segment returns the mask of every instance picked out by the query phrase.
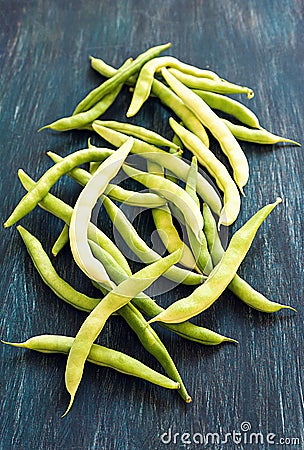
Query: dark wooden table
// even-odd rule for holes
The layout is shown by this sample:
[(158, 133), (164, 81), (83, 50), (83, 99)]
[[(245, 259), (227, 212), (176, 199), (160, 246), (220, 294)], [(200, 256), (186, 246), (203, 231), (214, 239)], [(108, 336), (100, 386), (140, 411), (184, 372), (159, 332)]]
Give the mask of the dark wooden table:
[[(186, 406), (177, 394), (104, 368), (97, 368), (88, 364), (72, 410), (64, 419), (59, 418), (67, 406), (68, 396), (64, 386), (65, 357), (61, 355), (45, 355), (1, 345), (1, 395), (0, 450), (173, 449), (209, 448), (214, 449), (302, 449), (304, 444), (303, 352), (303, 151), (300, 147), (266, 146), (243, 144), (250, 166), (250, 177), (240, 215), (230, 234), (260, 207), (281, 195), (283, 202), (262, 226), (240, 270), (240, 274), (256, 288), (275, 301), (293, 305), (299, 312), (284, 311), (269, 315), (252, 310), (227, 291), (196, 322), (239, 340), (239, 345), (206, 347), (186, 341), (155, 326), (173, 357), (194, 401)], [(303, 68), (304, 44), (303, 0), (172, 1), (56, 0), (0, 0), (1, 117), (0, 124), (1, 148), (1, 222), (5, 220), (24, 192), (19, 183), (16, 171), (21, 167), (36, 179), (51, 165), (45, 151), (54, 150), (63, 155), (86, 146), (90, 133), (77, 131), (60, 134), (50, 131), (36, 132), (40, 126), (70, 113), (85, 94), (102, 80), (90, 67), (88, 56), (94, 55), (117, 67), (129, 56), (135, 57), (150, 46), (171, 41), (173, 46), (167, 53), (200, 67), (209, 67), (227, 79), (253, 88), (256, 96), (250, 101), (243, 99), (258, 115), (263, 126), (276, 133), (303, 142)], [(22, 341), (33, 335), (48, 333), (75, 335), (86, 315), (63, 303), (40, 281), (16, 229), (1, 229), (1, 339), (12, 341)], [(98, 341), (136, 356), (159, 371), (159, 366), (143, 349), (122, 319), (117, 317), (110, 320)], [(48, 253), (61, 227), (60, 221), (37, 209), (20, 222), (42, 240)], [(167, 119), (171, 113), (152, 99), (133, 121), (171, 137)], [(71, 261), (69, 249), (65, 249), (54, 263), (60, 274), (76, 287), (92, 295), (97, 293)], [(126, 88), (105, 117), (124, 121), (130, 94)], [(65, 178), (52, 189), (72, 205), (80, 189)], [(166, 304), (191, 288), (181, 288), (175, 292), (165, 293), (158, 300)], [(149, 223), (147, 214), (139, 223), (139, 232), (144, 235)], [(93, 142), (102, 145), (97, 136), (92, 136)], [(203, 436), (207, 439), (206, 445), (199, 442)]]

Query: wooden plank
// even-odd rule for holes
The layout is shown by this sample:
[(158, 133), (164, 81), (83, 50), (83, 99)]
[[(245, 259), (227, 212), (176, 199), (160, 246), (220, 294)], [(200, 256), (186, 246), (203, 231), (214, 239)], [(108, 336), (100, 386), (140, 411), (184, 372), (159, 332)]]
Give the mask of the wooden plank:
[[(109, 370), (88, 365), (72, 410), (66, 418), (59, 419), (69, 402), (64, 386), (65, 357), (41, 355), (1, 345), (0, 449), (124, 449), (199, 448), (199, 440), (211, 433), (218, 433), (221, 444), (211, 446), (210, 440), (218, 437), (209, 435), (209, 448), (236, 448), (237, 443), (225, 433), (241, 433), (238, 449), (247, 449), (250, 432), (260, 433), (265, 442), (258, 448), (271, 448), (266, 442), (268, 432), (275, 434), (275, 448), (303, 448), (303, 372), (303, 152), (301, 148), (242, 144), (250, 163), (250, 177), (238, 222), (232, 228), (232, 233), (260, 207), (281, 195), (283, 201), (262, 226), (240, 271), (243, 277), (271, 299), (293, 305), (298, 310), (297, 314), (288, 311), (267, 315), (251, 310), (228, 292), (211, 308), (198, 318), (197, 322), (240, 340), (239, 346), (229, 345), (213, 348), (184, 341), (155, 325), (173, 357), (193, 398), (193, 404), (185, 405), (177, 394)], [(88, 56), (92, 54), (117, 67), (130, 55), (134, 57), (150, 46), (171, 41), (173, 46), (167, 53), (201, 67), (208, 66), (230, 81), (248, 85), (256, 91), (253, 100), (242, 100), (258, 114), (262, 125), (274, 132), (299, 141), (303, 141), (303, 2), (296, 0), (273, 1), (242, 0), (217, 2), (172, 0), (161, 2), (92, 0), (54, 1), (29, 0), (24, 2), (0, 1), (1, 119), (1, 215), (4, 221), (23, 193), (16, 175), (20, 166), (36, 179), (51, 165), (44, 152), (51, 149), (63, 155), (87, 145), (88, 132), (36, 132), (40, 126), (68, 114), (88, 91), (99, 84), (101, 78), (90, 69)], [(23, 340), (35, 334), (52, 333), (75, 335), (86, 315), (62, 303), (40, 280), (14, 227), (0, 232), (2, 263), (1, 292), (1, 338), (5, 340)], [(161, 371), (159, 365), (146, 353), (120, 317), (111, 319), (99, 341), (129, 353)], [(61, 227), (59, 221), (37, 209), (21, 222), (43, 241), (48, 252)], [(132, 121), (172, 136), (167, 120), (171, 113), (154, 100), (150, 100)], [(71, 261), (69, 249), (65, 249), (54, 263), (62, 275), (74, 285), (92, 295), (96, 292)], [(115, 104), (105, 115), (106, 119), (124, 120), (131, 96), (125, 88)], [(65, 178), (53, 190), (73, 205), (80, 188)], [(178, 288), (177, 293), (164, 294), (160, 299), (165, 305), (190, 288)], [(144, 219), (139, 222), (139, 232), (144, 235), (148, 226)], [(301, 440), (301, 444), (291, 445), (293, 437)], [(95, 135), (92, 142), (101, 145), (102, 141)], [(216, 144), (215, 152), (222, 158)]]

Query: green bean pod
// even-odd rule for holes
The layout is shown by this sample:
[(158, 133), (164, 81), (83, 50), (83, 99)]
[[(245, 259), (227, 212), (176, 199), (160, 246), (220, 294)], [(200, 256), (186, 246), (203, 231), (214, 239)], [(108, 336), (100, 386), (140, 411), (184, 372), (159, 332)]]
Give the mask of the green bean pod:
[[(87, 357), (87, 361), (94, 364), (105, 367), (109, 367), (122, 373), (140, 378), (165, 388), (172, 389), (180, 389), (179, 383), (178, 383), (152, 369), (138, 360), (126, 354), (97, 344), (93, 344)], [(75, 339), (72, 337), (56, 335), (42, 335), (33, 337), (24, 342), (17, 343), (2, 341), (4, 343), (15, 347), (19, 347), (29, 349), (43, 353), (51, 354), (58, 353), (68, 355)]]
[[(88, 238), (92, 240), (109, 252), (113, 257), (130, 276), (132, 274), (128, 263), (126, 259), (113, 242), (97, 227), (91, 222), (88, 229)], [(68, 225), (70, 224), (71, 216), (73, 211), (72, 207), (53, 195), (49, 193), (39, 202), (39, 206), (62, 220)], [(23, 171), (19, 169), (18, 174), (19, 178), (22, 184), (28, 191), (34, 188), (37, 184)]]
[[(249, 306), (262, 312), (269, 313), (273, 313), (283, 309), (289, 309), (294, 310), (294, 308), (271, 301), (262, 294), (254, 289), (251, 285), (244, 280), (237, 274), (236, 274), (228, 286), (229, 290), (233, 292), (236, 296)], [(214, 263), (216, 266), (224, 255), (224, 250), (218, 234), (216, 222), (207, 204), (203, 204), (204, 229), (210, 251)]]
[[(119, 208), (107, 197), (102, 197), (103, 204), (113, 224), (124, 240), (126, 244), (141, 261), (147, 264), (150, 264), (162, 258), (161, 256), (147, 245), (144, 240), (140, 237), (131, 223), (120, 208)], [(189, 284), (190, 285), (203, 283), (204, 277), (200, 274), (192, 272), (188, 270), (173, 265), (163, 275), (168, 279), (177, 283)]]
[(153, 329), (147, 322), (139, 310), (130, 302), (128, 304), (118, 310), (118, 312), (128, 324), (133, 331), (135, 332), (144, 348), (158, 360), (166, 372), (168, 376), (178, 384), (178, 392), (185, 401), (186, 403), (190, 403), (192, 400), (176, 367), (167, 349), (159, 337)]
[[(132, 206), (136, 206), (149, 208), (153, 208), (160, 207), (166, 204), (166, 200), (157, 195), (157, 194), (145, 192), (138, 192), (130, 190), (125, 189), (120, 186), (109, 183), (105, 191), (105, 195), (109, 196), (112, 199), (125, 204)], [(76, 181), (83, 186), (87, 184), (92, 174), (81, 168), (74, 168), (67, 174)], [(47, 152), (47, 155), (56, 163), (64, 159), (59, 155), (53, 152)], [(99, 163), (95, 163), (99, 165)]]
[(91, 218), (92, 212), (99, 198), (104, 192), (110, 181), (117, 175), (130, 152), (133, 145), (133, 139), (131, 136), (123, 145), (103, 162), (81, 191), (74, 206), (69, 227), (69, 231), (70, 247), (74, 260), (80, 269), (90, 278), (101, 283), (111, 286), (111, 281), (102, 264), (95, 258), (90, 249), (88, 242), (88, 230)]
[(157, 133), (153, 131), (146, 128), (129, 123), (109, 120), (107, 121), (99, 121), (100, 125), (104, 126), (137, 138), (143, 140), (143, 141), (156, 146), (164, 146), (179, 151), (179, 147), (173, 142), (169, 140)]
[(246, 94), (248, 99), (253, 98), (254, 94), (253, 90), (249, 87), (243, 86), (229, 82), (223, 79), (217, 80), (213, 80), (205, 78), (202, 78), (187, 74), (183, 73), (177, 69), (169, 68), (168, 70), (172, 75), (189, 88), (193, 88), (223, 94)]
[(67, 173), (77, 166), (90, 161), (102, 161), (113, 154), (113, 151), (106, 149), (98, 149), (95, 147), (80, 150), (70, 154), (64, 158), (59, 162), (47, 170), (37, 182), (34, 188), (23, 197), (5, 223), (3, 227), (9, 227), (21, 219), (35, 208), (37, 205), (49, 191), (53, 185), (57, 182), (59, 178)]
[[(158, 323), (163, 327), (186, 339), (205, 345), (218, 345), (224, 342), (232, 342), (236, 343), (237, 341), (208, 329), (194, 324), (187, 321), (179, 324), (172, 324)], [(104, 249), (92, 242), (90, 242), (91, 247), (95, 257), (99, 259), (105, 267), (111, 279), (117, 284), (118, 284), (127, 278), (126, 274), (117, 263), (110, 254), (107, 253)], [(146, 315), (151, 318), (165, 310), (155, 302), (155, 301), (145, 294), (142, 293), (132, 299), (133, 304)], [(93, 282), (93, 285), (106, 293), (107, 289), (103, 290), (98, 284)]]
[(216, 182), (218, 187), (221, 189), (224, 194), (224, 205), (221, 211), (219, 219), (219, 226), (222, 224), (229, 227), (237, 218), (240, 210), (241, 201), (239, 193), (235, 183), (224, 164), (207, 148), (204, 145), (193, 133), (187, 130), (176, 122), (172, 117), (169, 120), (170, 125), (182, 140), (184, 144), (197, 158), (200, 164), (207, 169)]
[(232, 98), (219, 94), (198, 89), (194, 89), (194, 92), (199, 96), (207, 103), (210, 108), (215, 109), (230, 115), (234, 117), (239, 121), (248, 126), (254, 128), (260, 128), (259, 118), (247, 107), (240, 102)]
[(112, 91), (117, 85), (123, 83), (128, 80), (128, 78), (134, 74), (147, 62), (151, 59), (156, 57), (162, 52), (168, 49), (171, 45), (171, 42), (166, 44), (152, 47), (143, 53), (138, 56), (129, 66), (117, 71), (115, 75), (90, 92), (77, 106), (73, 114), (75, 115), (89, 109), (105, 95)]
[[(212, 264), (212, 260), (208, 250), (207, 240), (203, 231), (201, 234), (199, 240), (194, 234), (186, 221), (186, 227), (187, 233), (191, 248), (195, 256), (198, 266), (202, 273), (209, 274), (213, 267)], [(185, 190), (196, 203), (200, 209), (200, 203), (196, 193), (197, 174), (198, 172), (197, 160), (195, 156), (192, 159), (191, 166), (190, 166), (187, 180)]]
[(52, 250), (52, 252), (53, 256), (57, 256), (58, 254), (65, 246), (69, 241), (69, 230), (67, 224), (64, 224), (62, 229), (56, 240), (53, 245)]
[(70, 395), (70, 402), (64, 415), (66, 415), (72, 406), (76, 392), (81, 381), (85, 362), (88, 356), (93, 343), (101, 332), (107, 320), (111, 314), (125, 305), (140, 292), (144, 291), (148, 287), (166, 271), (172, 265), (178, 262), (182, 252), (178, 251), (170, 255), (153, 263), (134, 274), (114, 288), (107, 294), (85, 320), (79, 330), (72, 345), (68, 356), (65, 374), (65, 382), (67, 390)]
[(149, 323), (160, 321), (168, 323), (179, 323), (184, 321), (199, 314), (208, 308), (215, 302), (232, 280), (236, 274), (237, 270), (248, 251), (259, 227), (277, 204), (281, 202), (280, 197), (272, 204), (267, 205), (261, 209), (244, 224), (231, 238), (228, 248), (219, 262), (210, 274), (204, 284), (198, 288), (189, 296), (179, 300), (169, 306), (165, 311), (149, 321)]
[[(171, 89), (164, 85), (161, 81), (154, 79), (153, 81), (151, 95), (158, 97), (161, 102), (172, 110), (183, 122), (186, 127), (197, 135), (208, 148), (209, 145), (209, 138), (204, 127), (194, 114), (189, 110), (175, 93)], [(93, 68), (104, 76), (109, 78), (113, 76), (117, 73), (117, 70), (103, 62), (103, 61), (96, 58), (91, 58), (91, 64)], [(131, 76), (126, 82), (127, 85), (131, 86), (135, 85), (137, 78), (136, 76)]]
[[(189, 166), (186, 162), (179, 158), (177, 158), (161, 150), (156, 147), (134, 138), (134, 144), (132, 152), (135, 154), (140, 154), (141, 157), (154, 161), (170, 171), (181, 180), (186, 181), (188, 174)], [(200, 173), (198, 173), (197, 188), (197, 192), (219, 217), (222, 208), (221, 199), (217, 192), (207, 179), (203, 177)], [(104, 139), (106, 140), (116, 147), (118, 147), (127, 140), (128, 136), (113, 130), (101, 126), (97, 120), (92, 125), (93, 129)]]
[(139, 73), (136, 83), (131, 103), (127, 112), (127, 117), (131, 117), (135, 115), (150, 95), (155, 73), (159, 71), (163, 67), (170, 67), (176, 68), (185, 73), (210, 79), (220, 80), (217, 74), (208, 70), (199, 69), (193, 66), (186, 64), (171, 56), (162, 57), (154, 58), (143, 65)]
[(76, 290), (58, 275), (49, 258), (38, 239), (30, 233), (23, 227), (19, 225), (17, 228), (20, 234), (30, 256), (37, 270), (44, 282), (58, 297), (80, 310), (86, 311), (90, 311), (97, 306), (100, 301), (100, 298), (92, 298)]
[(203, 219), (200, 210), (194, 200), (179, 186), (167, 179), (158, 177), (159, 176), (140, 171), (126, 164), (122, 167), (125, 173), (148, 188), (161, 195), (169, 201), (176, 205), (180, 209), (189, 225), (195, 236), (199, 236), (203, 227)]
[(237, 125), (225, 119), (221, 119), (229, 129), (235, 137), (236, 139), (249, 142), (254, 142), (254, 143), (270, 145), (280, 143), (287, 143), (298, 146), (302, 146), (299, 143), (290, 139), (279, 136), (272, 133), (262, 128), (258, 129), (252, 129), (241, 125)]
[[(173, 223), (171, 212), (169, 207), (166, 205), (159, 208), (152, 208), (152, 214), (153, 220), (160, 239), (170, 254), (180, 248), (183, 250), (182, 256), (179, 263), (188, 268), (193, 269), (201, 273), (197, 266), (196, 262), (190, 249), (181, 239), (177, 230)], [(164, 177), (164, 169), (157, 164), (151, 161), (147, 161), (147, 166), (148, 172), (159, 176)]]
[(39, 132), (43, 130), (48, 129), (61, 132), (76, 129), (83, 129), (90, 128), (90, 123), (105, 113), (110, 107), (114, 102), (118, 96), (124, 84), (120, 84), (111, 92), (107, 94), (89, 110), (74, 115), (61, 118), (51, 123), (40, 128), (38, 131)]

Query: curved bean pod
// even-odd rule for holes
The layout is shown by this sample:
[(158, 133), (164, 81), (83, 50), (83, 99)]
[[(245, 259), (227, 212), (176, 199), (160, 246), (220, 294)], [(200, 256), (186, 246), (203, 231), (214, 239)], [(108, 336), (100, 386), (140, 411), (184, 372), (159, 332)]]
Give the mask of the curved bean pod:
[[(271, 313), (276, 312), (282, 309), (290, 309), (295, 311), (294, 308), (271, 301), (262, 294), (254, 289), (251, 285), (244, 280), (237, 274), (236, 274), (228, 286), (229, 290), (233, 292), (236, 296), (249, 306), (257, 310), (267, 313)], [(217, 265), (225, 253), (217, 231), (217, 227), (213, 216), (207, 204), (203, 204), (204, 229), (210, 251), (214, 264)]]
[(139, 310), (130, 302), (128, 304), (118, 310), (118, 312), (128, 324), (133, 331), (135, 332), (144, 348), (158, 360), (166, 372), (168, 376), (178, 384), (178, 392), (185, 401), (186, 403), (190, 403), (192, 400), (174, 363), (167, 349), (159, 337), (153, 329), (147, 322)]
[[(156, 194), (147, 192), (137, 192), (130, 190), (125, 189), (120, 186), (109, 183), (104, 192), (104, 194), (108, 196), (112, 199), (125, 204), (132, 206), (137, 206), (149, 208), (153, 208), (160, 207), (166, 204), (166, 200), (162, 198)], [(74, 168), (67, 174), (76, 181), (83, 186), (87, 184), (91, 177), (91, 174), (85, 170), (80, 168)], [(47, 152), (47, 154), (55, 163), (60, 162), (63, 158), (57, 154), (53, 152)]]
[(279, 143), (287, 143), (298, 146), (302, 146), (299, 143), (290, 139), (279, 136), (274, 134), (270, 132), (265, 129), (259, 128), (261, 129), (251, 129), (244, 126), (234, 124), (226, 119), (221, 119), (222, 121), (229, 129), (235, 137), (235, 138), (243, 141), (252, 142), (260, 144), (264, 144), (269, 145)]
[[(168, 153), (135, 138), (134, 139), (134, 144), (132, 152), (135, 154), (139, 154), (144, 158), (154, 161), (165, 168), (169, 170), (181, 180), (186, 181), (188, 174), (189, 166), (186, 162), (179, 158), (173, 157)], [(197, 188), (197, 192), (219, 217), (222, 206), (220, 197), (214, 188), (202, 174), (198, 172)], [(128, 138), (128, 136), (123, 134), (99, 125), (98, 120), (92, 123), (92, 128), (103, 138), (116, 147), (118, 147), (124, 143)]]
[[(97, 344), (93, 344), (87, 357), (87, 361), (94, 364), (105, 367), (109, 367), (127, 375), (131, 375), (148, 381), (159, 386), (170, 389), (179, 389), (180, 387), (178, 382), (176, 382), (147, 366), (138, 360), (126, 354)], [(43, 353), (51, 354), (56, 353), (60, 353), (68, 355), (75, 339), (72, 337), (56, 335), (42, 335), (33, 337), (24, 342), (17, 343), (2, 341), (4, 343), (15, 347), (19, 347), (34, 350)]]
[(75, 262), (86, 275), (96, 281), (112, 285), (107, 273), (102, 265), (93, 255), (87, 241), (87, 233), (92, 210), (98, 199), (104, 191), (110, 180), (116, 176), (126, 158), (130, 152), (133, 145), (133, 138), (129, 138), (122, 146), (102, 163), (81, 192), (77, 200), (72, 213), (69, 229), (70, 246)]
[(179, 136), (183, 143), (197, 158), (200, 164), (206, 168), (215, 180), (218, 186), (222, 191), (224, 195), (224, 206), (220, 213), (219, 222), (218, 226), (222, 225), (229, 226), (237, 219), (240, 209), (241, 202), (239, 193), (236, 185), (225, 166), (221, 161), (217, 159), (215, 155), (207, 148), (204, 145), (193, 133), (187, 130), (176, 122), (172, 117), (169, 120), (170, 125), (174, 131)]
[(257, 231), (259, 227), (277, 204), (281, 202), (281, 199), (277, 199), (277, 201), (262, 208), (243, 225), (232, 237), (226, 251), (220, 261), (213, 270), (203, 285), (198, 288), (189, 296), (179, 300), (168, 307), (165, 311), (149, 321), (149, 323), (160, 321), (168, 323), (179, 323), (184, 321), (199, 314), (211, 306), (218, 298), (235, 276), (239, 266), (246, 255)]
[(40, 128), (38, 131), (39, 132), (46, 129), (50, 129), (61, 132), (76, 129), (84, 129), (90, 125), (90, 123), (105, 113), (114, 102), (118, 96), (124, 84), (120, 84), (111, 92), (107, 94), (98, 102), (92, 108), (87, 111), (81, 112), (75, 115), (63, 117), (51, 123)]
[(173, 142), (169, 140), (157, 133), (153, 131), (146, 128), (129, 123), (123, 122), (113, 121), (107, 120), (109, 121), (99, 121), (100, 125), (107, 127), (134, 137), (136, 137), (150, 144), (158, 146), (163, 146), (171, 148), (171, 149), (180, 150), (178, 146)]
[(100, 301), (100, 298), (92, 298), (76, 290), (58, 275), (49, 258), (38, 239), (30, 233), (23, 227), (19, 225), (17, 228), (20, 234), (30, 256), (38, 272), (46, 285), (61, 299), (78, 309), (84, 311), (90, 311), (97, 306)]
[[(103, 205), (115, 227), (123, 238), (126, 244), (138, 257), (143, 263), (150, 264), (160, 259), (161, 259), (160, 255), (148, 246), (145, 242), (139, 235), (131, 223), (121, 210), (107, 197), (103, 197)], [(163, 276), (177, 283), (190, 284), (190, 285), (203, 283), (204, 277), (201, 275), (175, 266), (171, 266)]]
[(81, 381), (85, 362), (89, 354), (91, 347), (103, 328), (105, 323), (111, 314), (125, 305), (140, 292), (145, 290), (149, 286), (173, 264), (177, 263), (181, 255), (181, 251), (177, 251), (130, 276), (129, 278), (121, 283), (106, 295), (85, 320), (79, 330), (71, 347), (67, 361), (65, 376), (66, 387), (71, 397), (68, 407), (64, 415), (66, 415), (72, 406), (76, 392)]
[[(160, 325), (170, 330), (176, 334), (186, 339), (205, 345), (218, 345), (224, 342), (238, 342), (233, 339), (224, 336), (206, 328), (194, 324), (190, 322), (186, 322), (178, 324), (167, 324), (159, 322)], [(110, 277), (117, 285), (127, 278), (126, 274), (112, 257), (103, 249), (94, 243), (92, 241), (90, 244), (95, 257), (99, 259), (105, 267)], [(132, 303), (146, 315), (151, 318), (165, 310), (152, 299), (142, 292), (141, 294), (132, 299)], [(98, 285), (99, 284), (93, 282), (93, 285), (103, 291), (105, 290)]]
[[(98, 228), (91, 222), (88, 229), (88, 238), (94, 241), (108, 252), (126, 272), (129, 275), (131, 275), (131, 271), (128, 263), (126, 259), (113, 242)], [(71, 216), (73, 211), (72, 207), (50, 193), (49, 193), (39, 202), (39, 206), (64, 221), (68, 225), (70, 224)], [(19, 179), (26, 190), (31, 190), (37, 185), (24, 171), (20, 170), (18, 172)]]
[(78, 105), (75, 110), (73, 114), (77, 114), (90, 108), (97, 102), (105, 95), (112, 91), (113, 88), (117, 86), (117, 84), (123, 83), (128, 80), (128, 78), (134, 74), (148, 61), (153, 58), (154, 58), (167, 49), (171, 46), (171, 42), (163, 45), (153, 47), (138, 56), (129, 66), (117, 71), (115, 75), (90, 92)]
[[(203, 231), (200, 235), (200, 239), (193, 235), (193, 233), (188, 223), (186, 221), (186, 228), (191, 248), (196, 258), (197, 264), (203, 274), (209, 274), (213, 267), (212, 264), (212, 260), (208, 250), (207, 240)], [(187, 180), (185, 190), (196, 203), (200, 209), (200, 203), (196, 193), (196, 186), (198, 169), (196, 156), (192, 158), (191, 166), (190, 166)]]
[(247, 159), (239, 144), (228, 128), (202, 99), (193, 92), (186, 86), (174, 77), (168, 70), (163, 68), (162, 70), (162, 74), (170, 86), (181, 98), (184, 102), (195, 114), (210, 131), (219, 142), (222, 149), (228, 158), (233, 170), (235, 180), (241, 192), (243, 193), (243, 188), (247, 183), (249, 175), (249, 168)]
[(201, 78), (191, 75), (183, 73), (177, 69), (173, 69), (169, 68), (170, 73), (181, 82), (188, 87), (223, 94), (246, 94), (248, 99), (253, 98), (254, 94), (253, 90), (245, 86), (241, 86), (227, 81), (223, 79), (217, 80), (213, 80), (205, 78)]
[(205, 101), (210, 108), (219, 110), (234, 117), (241, 122), (246, 125), (250, 127), (256, 128), (260, 128), (259, 120), (255, 114), (247, 107), (240, 102), (227, 96), (207, 91), (196, 89), (192, 90)]
[(195, 75), (199, 77), (210, 78), (214, 80), (220, 80), (217, 74), (208, 70), (199, 69), (193, 66), (186, 64), (171, 56), (162, 57), (154, 58), (143, 65), (140, 71), (137, 79), (130, 106), (127, 112), (127, 117), (131, 117), (135, 115), (150, 95), (155, 73), (163, 67), (171, 67), (176, 68), (185, 73)]
[(123, 167), (124, 172), (132, 178), (165, 198), (179, 208), (183, 214), (187, 223), (188, 223), (195, 236), (199, 237), (200, 234), (203, 228), (203, 220), (201, 212), (194, 200), (179, 186), (165, 178), (161, 178), (158, 176), (141, 171), (125, 164)]
[[(157, 96), (162, 103), (172, 109), (176, 115), (180, 118), (186, 127), (197, 135), (204, 143), (208, 148), (209, 144), (209, 138), (204, 127), (196, 117), (185, 105), (181, 100), (171, 89), (164, 85), (161, 81), (154, 79), (152, 86), (152, 95)], [(117, 70), (110, 66), (105, 64), (103, 61), (92, 57), (91, 62), (92, 67), (104, 76), (109, 78), (116, 74)], [(127, 85), (134, 86), (136, 82), (136, 76), (131, 76), (126, 82)]]
[(103, 160), (113, 154), (113, 151), (108, 149), (98, 149), (94, 147), (89, 148), (77, 151), (65, 157), (61, 161), (50, 168), (45, 172), (36, 184), (34, 188), (23, 197), (3, 226), (10, 227), (34, 209), (37, 205), (49, 191), (53, 185), (57, 182), (59, 178), (70, 171), (75, 167), (84, 163), (96, 160)]
[[(196, 262), (190, 249), (181, 239), (177, 230), (173, 223), (171, 212), (169, 207), (166, 205), (159, 208), (152, 208), (152, 214), (153, 220), (160, 239), (170, 254), (180, 248), (183, 250), (182, 256), (179, 263), (188, 268), (193, 269), (201, 273), (197, 266)], [(157, 164), (151, 161), (147, 161), (147, 168), (149, 173), (156, 174), (159, 176), (164, 177), (164, 169)]]

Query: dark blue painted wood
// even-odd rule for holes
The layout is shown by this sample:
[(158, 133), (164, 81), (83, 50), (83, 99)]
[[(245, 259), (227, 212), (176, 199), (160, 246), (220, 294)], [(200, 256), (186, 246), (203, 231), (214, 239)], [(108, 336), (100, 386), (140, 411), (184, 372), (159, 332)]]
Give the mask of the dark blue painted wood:
[[(288, 312), (266, 315), (249, 309), (227, 291), (212, 308), (198, 318), (198, 322), (240, 340), (240, 345), (210, 348), (187, 342), (156, 326), (175, 360), (193, 398), (193, 404), (185, 405), (176, 394), (108, 370), (88, 365), (73, 408), (67, 417), (59, 419), (69, 401), (64, 386), (65, 357), (44, 355), (1, 346), (0, 449), (42, 449), (125, 449), (200, 448), (199, 435), (218, 433), (222, 442), (226, 433), (240, 432), (242, 422), (250, 422), (252, 432), (275, 433), (275, 443), (281, 438), (299, 438), (302, 444), (286, 445), (259, 444), (252, 448), (302, 448), (303, 443), (303, 219), (303, 152), (301, 148), (267, 147), (243, 144), (250, 163), (251, 175), (236, 228), (261, 206), (280, 195), (284, 201), (262, 227), (240, 271), (247, 280), (273, 300), (291, 304), (298, 309), (298, 315)], [(301, 0), (192, 1), (175, 0), (147, 2), (139, 0), (118, 1), (74, 0), (45, 2), (41, 0), (10, 1), (2, 0), (0, 4), (1, 117), (0, 124), (1, 148), (1, 218), (3, 222), (23, 193), (15, 173), (20, 166), (37, 178), (50, 164), (44, 152), (51, 149), (63, 155), (86, 146), (88, 133), (75, 132), (59, 134), (48, 131), (39, 134), (35, 131), (42, 125), (70, 113), (77, 102), (101, 80), (89, 67), (88, 55), (93, 54), (118, 67), (128, 56), (134, 56), (153, 45), (171, 41), (173, 46), (168, 53), (201, 67), (209, 66), (227, 79), (252, 86), (256, 94), (253, 100), (245, 102), (259, 115), (262, 125), (274, 132), (303, 142), (303, 4)], [(16, 231), (12, 229), (0, 231), (2, 269), (1, 284), (1, 339), (19, 341), (36, 334), (55, 333), (75, 335), (85, 316), (62, 303), (39, 279)], [(145, 352), (120, 317), (110, 321), (99, 341), (128, 352), (160, 370), (157, 364)], [(38, 209), (21, 222), (45, 242), (46, 249), (50, 248), (60, 229), (61, 223)], [(134, 121), (171, 136), (166, 117), (170, 114), (154, 101), (144, 106)], [(62, 276), (81, 289), (94, 294), (90, 285), (72, 263), (67, 249), (54, 261)], [(106, 117), (123, 120), (131, 96), (125, 89)], [(79, 190), (70, 180), (63, 180), (53, 189), (72, 204)], [(242, 442), (237, 445), (229, 435), (227, 443), (209, 445), (205, 448), (224, 449), (249, 449), (243, 424)], [(168, 293), (161, 298), (164, 304), (174, 297)], [(176, 295), (187, 292), (181, 288)], [(145, 231), (145, 222), (139, 225)]]

